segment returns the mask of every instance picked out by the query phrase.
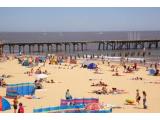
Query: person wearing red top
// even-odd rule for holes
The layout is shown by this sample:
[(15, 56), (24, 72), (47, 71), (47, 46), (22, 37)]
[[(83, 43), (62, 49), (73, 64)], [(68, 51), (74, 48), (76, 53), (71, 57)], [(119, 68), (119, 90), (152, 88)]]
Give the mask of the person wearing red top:
[(24, 108), (22, 103), (19, 103), (19, 106), (18, 113), (24, 113)]

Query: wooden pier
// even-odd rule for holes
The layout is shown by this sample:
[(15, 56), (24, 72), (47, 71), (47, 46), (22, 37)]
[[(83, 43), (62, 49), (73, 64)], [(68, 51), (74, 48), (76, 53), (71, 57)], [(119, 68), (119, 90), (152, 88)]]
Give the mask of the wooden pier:
[(3, 44), (0, 40), (0, 57), (2, 57), (3, 53)]
[[(144, 49), (142, 48), (150, 49), (155, 48), (153, 49), (160, 48), (160, 40), (104, 40), (98, 41), (98, 40), (96, 41), (78, 41), (58, 42), (54, 42), (32, 43), (12, 43), (0, 42), (0, 54), (3, 54), (4, 52), (4, 47), (7, 48), (7, 52), (8, 50), (10, 54), (14, 54), (15, 53), (15, 49), (18, 48), (18, 51), (24, 53), (27, 51), (30, 53), (31, 53), (35, 52), (35, 49), (37, 50), (36, 52), (41, 53), (46, 53), (44, 52), (50, 53), (54, 52), (53, 49), (54, 47), (56, 53), (57, 52), (71, 52), (72, 49), (72, 52), (81, 51), (86, 51), (89, 44), (93, 44), (93, 42), (96, 46), (97, 51), (117, 50), (122, 50), (139, 49)], [(46, 50), (44, 50), (44, 47), (48, 49)]]

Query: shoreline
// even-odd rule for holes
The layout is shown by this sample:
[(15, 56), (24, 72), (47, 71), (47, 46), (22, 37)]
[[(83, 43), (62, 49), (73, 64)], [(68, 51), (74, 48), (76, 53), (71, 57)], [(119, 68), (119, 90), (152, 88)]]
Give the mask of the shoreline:
[(156, 62), (160, 63), (160, 56), (154, 57), (155, 58), (146, 56), (145, 57), (141, 56), (137, 57), (139, 56), (133, 56), (135, 57), (129, 56), (108, 56), (101, 54), (102, 55), (90, 54), (85, 54), (81, 55), (77, 53), (77, 54), (74, 55), (70, 54), (61, 53), (57, 53), (51, 54), (43, 53), (41, 54), (20, 54), (22, 55), (16, 54), (2, 54), (4, 55), (0, 58), (2, 59), (8, 57), (13, 57), (26, 56), (30, 56), (34, 57), (39, 56), (44, 56), (48, 57), (50, 55), (54, 55), (64, 57), (64, 56), (67, 57), (72, 57), (72, 59), (78, 59), (76, 60), (80, 59), (93, 60), (111, 60), (113, 62), (118, 62), (122, 59), (129, 62), (133, 62), (136, 61), (142, 63), (145, 59), (146, 63), (151, 63)]

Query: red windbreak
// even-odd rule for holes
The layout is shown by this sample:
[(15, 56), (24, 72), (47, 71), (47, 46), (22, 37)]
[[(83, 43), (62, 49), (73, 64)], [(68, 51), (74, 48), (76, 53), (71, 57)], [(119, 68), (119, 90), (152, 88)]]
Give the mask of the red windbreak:
[(2, 97), (0, 95), (0, 111), (2, 111)]

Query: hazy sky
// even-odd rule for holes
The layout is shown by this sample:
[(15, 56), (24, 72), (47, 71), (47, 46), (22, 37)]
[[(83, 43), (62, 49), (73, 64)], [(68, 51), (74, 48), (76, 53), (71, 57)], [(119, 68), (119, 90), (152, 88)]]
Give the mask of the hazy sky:
[(25, 31), (32, 32), (34, 31), (39, 32), (54, 32), (59, 31), (57, 32), (72, 31), (128, 31), (155, 30), (160, 30), (160, 8), (0, 8), (0, 32), (27, 32)]

